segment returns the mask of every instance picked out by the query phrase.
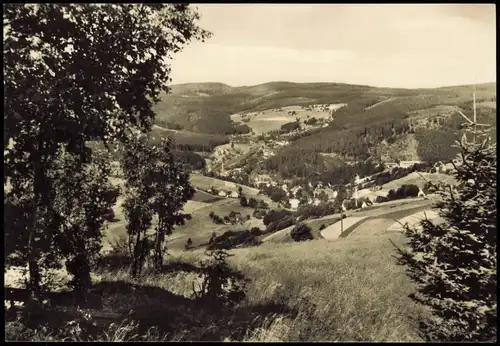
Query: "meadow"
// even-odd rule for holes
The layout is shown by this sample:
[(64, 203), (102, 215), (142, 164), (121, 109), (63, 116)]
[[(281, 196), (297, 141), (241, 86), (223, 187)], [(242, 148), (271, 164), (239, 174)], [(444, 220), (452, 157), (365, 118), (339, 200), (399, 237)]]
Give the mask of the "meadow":
[(218, 190), (238, 191), (238, 188), (241, 187), (244, 195), (249, 196), (255, 196), (259, 193), (259, 189), (252, 188), (244, 185), (228, 182), (214, 178), (201, 175), (202, 174), (191, 174), (191, 184), (196, 188), (204, 190), (208, 190), (212, 187)]
[[(245, 300), (235, 308), (218, 315), (208, 308), (194, 304), (190, 297), (197, 274), (189, 271), (205, 257), (202, 251), (171, 251), (166, 268), (184, 267), (184, 271), (168, 270), (161, 274), (147, 273), (139, 279), (132, 279), (124, 268), (104, 269), (94, 274), (95, 289), (100, 295), (100, 308), (83, 309), (99, 326), (114, 321), (114, 328), (106, 327), (97, 339), (104, 341), (142, 340), (147, 341), (186, 340), (238, 341), (395, 341), (404, 342), (423, 341), (418, 332), (418, 322), (429, 312), (407, 297), (415, 289), (401, 267), (396, 265), (393, 256), (394, 248), (387, 237), (366, 236), (361, 238), (343, 238), (333, 242), (314, 240), (300, 243), (264, 244), (259, 247), (231, 250), (230, 263), (250, 280)], [(34, 331), (18, 322), (6, 323), (6, 339), (19, 339)], [(405, 241), (400, 234), (391, 234), (390, 238), (399, 245)], [(32, 339), (47, 339), (41, 329)]]
[(243, 122), (249, 126), (253, 131), (257, 135), (272, 131), (280, 130), (281, 126), (291, 122), (295, 122), (297, 118), (299, 119), (303, 128), (306, 129), (310, 127), (303, 124), (304, 121), (310, 118), (322, 119), (326, 121), (331, 120), (331, 115), (330, 111), (318, 111), (306, 110), (299, 106), (288, 106), (277, 109), (270, 109), (264, 111), (230, 115), (232, 121), (239, 122)]

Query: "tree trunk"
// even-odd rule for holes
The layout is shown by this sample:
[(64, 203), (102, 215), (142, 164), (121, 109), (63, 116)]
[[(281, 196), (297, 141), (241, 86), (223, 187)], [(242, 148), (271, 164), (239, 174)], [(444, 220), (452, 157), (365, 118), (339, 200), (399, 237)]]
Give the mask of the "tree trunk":
[[(163, 239), (164, 238), (162, 230), (157, 230), (156, 236), (155, 253), (155, 270), (160, 271), (162, 267), (163, 261), (163, 253), (162, 249)], [(160, 219), (159, 222), (161, 222)]]
[(140, 273), (141, 251), (141, 245), (140, 230), (137, 234), (137, 237), (134, 249), (133, 257), (132, 270), (132, 276), (135, 277)]
[(35, 239), (38, 228), (38, 212), (41, 205), (41, 193), (43, 181), (43, 175), (41, 159), (38, 152), (33, 154), (34, 160), (34, 170), (33, 193), (34, 191), (33, 209), (31, 214), (31, 218), (28, 241), (28, 265), (29, 279), (27, 288), (34, 300), (41, 301), (41, 278), (40, 269), (38, 261), (39, 249), (37, 248)]

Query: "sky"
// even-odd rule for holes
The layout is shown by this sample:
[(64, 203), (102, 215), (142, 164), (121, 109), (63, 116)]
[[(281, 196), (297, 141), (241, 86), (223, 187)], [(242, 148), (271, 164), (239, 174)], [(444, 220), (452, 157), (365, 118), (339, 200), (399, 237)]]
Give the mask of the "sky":
[(176, 54), (172, 63), (172, 83), (219, 82), (233, 86), (252, 85), (275, 81), (304, 82), (330, 82), (406, 88), (435, 87), (496, 81), (496, 27), (495, 4), (468, 5), (464, 4), (404, 4), (399, 5), (379, 4), (278, 4), (195, 4), (202, 16), (199, 22), (200, 26), (212, 32), (213, 36), (204, 43), (198, 42), (192, 43), (181, 52)]

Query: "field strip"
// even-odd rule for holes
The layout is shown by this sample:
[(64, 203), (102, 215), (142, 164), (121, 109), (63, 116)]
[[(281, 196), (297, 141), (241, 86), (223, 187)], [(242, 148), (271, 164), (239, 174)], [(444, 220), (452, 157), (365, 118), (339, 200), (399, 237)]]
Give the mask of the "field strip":
[[(350, 228), (355, 227), (361, 222), (368, 218), (368, 216), (359, 216), (355, 217), (349, 217), (337, 222), (321, 231), (321, 236), (328, 240), (337, 240), (340, 236), (345, 237), (344, 234), (350, 232)], [(342, 225), (343, 227), (343, 233), (342, 230)]]

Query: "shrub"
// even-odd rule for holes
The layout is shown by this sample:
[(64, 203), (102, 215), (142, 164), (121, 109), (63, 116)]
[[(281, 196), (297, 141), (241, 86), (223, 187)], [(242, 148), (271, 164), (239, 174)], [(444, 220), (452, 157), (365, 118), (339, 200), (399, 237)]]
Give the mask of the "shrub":
[(292, 231), (291, 232), (291, 236), (294, 241), (301, 241), (312, 240), (313, 238), (310, 227), (302, 223), (297, 225), (296, 225)]
[(357, 208), (361, 205), (361, 201), (356, 201), (356, 199), (350, 199), (346, 201), (345, 206), (347, 210), (352, 210)]
[(234, 248), (252, 246), (257, 246), (262, 243), (256, 239), (254, 234), (249, 230), (243, 230), (241, 231), (227, 231), (221, 235), (214, 238), (208, 247), (209, 250), (218, 249), (226, 249), (226, 250)]
[(276, 203), (287, 199), (287, 195), (285, 191), (281, 189), (274, 189), (269, 196), (273, 202), (277, 202)]
[(200, 266), (203, 280), (201, 286), (197, 290), (193, 290), (194, 299), (203, 301), (214, 306), (220, 305), (227, 306), (232, 306), (242, 301), (245, 297), (245, 290), (249, 280), (240, 272), (231, 268), (227, 260), (231, 255), (223, 250), (207, 251), (209, 259), (202, 262)]
[(295, 218), (292, 216), (286, 216), (281, 219), (273, 222), (272, 222), (267, 226), (266, 231), (267, 233), (271, 233), (276, 232), (283, 229), (291, 226), (295, 224)]
[(240, 199), (240, 204), (242, 207), (246, 207), (248, 206), (248, 202), (245, 196), (241, 196)]
[(255, 218), (259, 219), (263, 219), (267, 213), (265, 210), (255, 209), (257, 210), (254, 210), (253, 214), (252, 214)]
[(248, 206), (251, 208), (256, 208), (258, 205), (257, 199), (256, 201), (254, 198), (250, 198), (248, 201)]
[(389, 200), (389, 198), (387, 197), (381, 196), (377, 196), (377, 198), (375, 200), (376, 203), (381, 203), (388, 202)]
[(411, 184), (408, 185), (406, 184), (400, 187), (396, 192), (396, 197), (399, 199), (411, 197), (417, 197), (419, 192), (419, 187), (415, 185)]
[(254, 228), (251, 228), (250, 232), (252, 236), (258, 236), (263, 234), (263, 232), (259, 229), (261, 228), (256, 227), (252, 227)]
[(212, 219), (213, 223), (218, 224), (223, 224), (224, 222), (224, 221), (220, 216), (216, 215), (214, 215), (214, 217)]
[(313, 125), (317, 123), (318, 121), (318, 119), (314, 117), (311, 118), (306, 120), (303, 122), (307, 125)]
[(322, 224), (319, 228), (320, 231), (326, 228), (325, 224)]
[(397, 195), (395, 190), (393, 189), (392, 189), (388, 192), (387, 199), (390, 201), (395, 200), (397, 199)]
[(330, 203), (326, 204), (321, 204), (317, 206), (312, 205), (308, 205), (300, 206), (299, 207), (296, 213), (297, 216), (303, 216), (305, 220), (306, 219), (311, 218), (316, 218), (323, 217), (323, 216), (335, 213), (334, 203)]
[(300, 124), (297, 122), (289, 122), (291, 123), (287, 123), (281, 126), (280, 131), (282, 133), (288, 133), (298, 129), (300, 129)]
[(268, 209), (269, 206), (268, 205), (264, 200), (260, 200), (259, 203), (259, 208), (262, 209)]
[(264, 225), (268, 226), (271, 222), (275, 221), (278, 221), (284, 218), (284, 217), (292, 215), (293, 214), (289, 211), (285, 210), (270, 210), (264, 217), (263, 221)]

